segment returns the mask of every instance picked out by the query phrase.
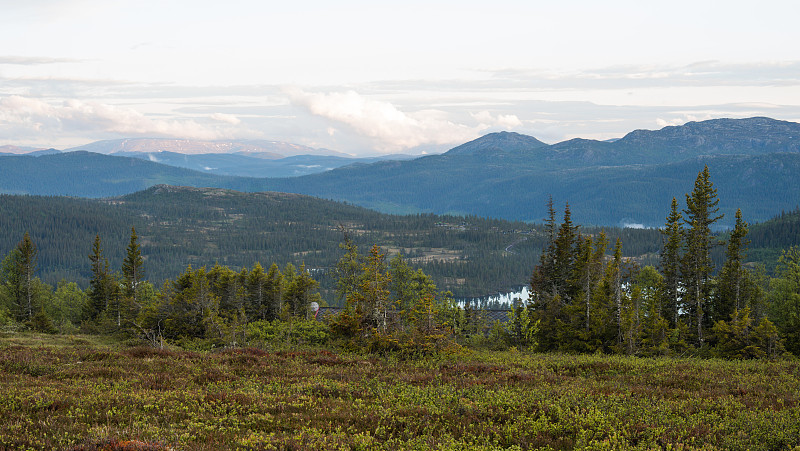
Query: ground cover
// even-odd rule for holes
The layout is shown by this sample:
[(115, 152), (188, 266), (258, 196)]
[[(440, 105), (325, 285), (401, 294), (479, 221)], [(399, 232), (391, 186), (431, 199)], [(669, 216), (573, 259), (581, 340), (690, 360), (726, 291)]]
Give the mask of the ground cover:
[(252, 348), (203, 353), (114, 344), (92, 337), (10, 334), (0, 338), (0, 449), (100, 449), (111, 444), (126, 444), (127, 449), (705, 449), (791, 449), (800, 443), (800, 364), (796, 361), (736, 361), (685, 359), (649, 359), (619, 356), (534, 354), (515, 351), (495, 352), (465, 351), (415, 362), (319, 350), (267, 351)]

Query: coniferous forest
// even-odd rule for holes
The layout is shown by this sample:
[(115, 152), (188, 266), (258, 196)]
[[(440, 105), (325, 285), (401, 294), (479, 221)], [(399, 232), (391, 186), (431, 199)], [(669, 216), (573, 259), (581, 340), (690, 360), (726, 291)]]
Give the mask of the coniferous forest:
[[(29, 227), (2, 262), (2, 317), (6, 326), (52, 332), (126, 333), (156, 342), (202, 339), (215, 346), (248, 342), (248, 329), (294, 318), (310, 318), (310, 306), (338, 306), (343, 312), (325, 323), (359, 347), (404, 346), (393, 334), (409, 332), (420, 319), (409, 312), (428, 311), (427, 327), (456, 342), (483, 336), (491, 324), (481, 323), (473, 305), (456, 302), (457, 296), (476, 296), (519, 286), (521, 276), (527, 278), (531, 298), (516, 300), (509, 318), (500, 318), (507, 335), (498, 342), (544, 350), (652, 355), (686, 354), (757, 357), (800, 352), (792, 285), (798, 263), (797, 247), (784, 248), (771, 272), (747, 259), (751, 228), (738, 210), (733, 230), (715, 234), (714, 225), (720, 218), (717, 193), (707, 167), (699, 173), (692, 192), (685, 195), (685, 207), (674, 196), (661, 230), (626, 230), (583, 228), (573, 223), (568, 203), (561, 219), (550, 199), (547, 218), (541, 226), (468, 217), (392, 216), (303, 196), (276, 193), (244, 194), (218, 189), (158, 187), (128, 196), (97, 201), (75, 199), (6, 196), (3, 203), (5, 231)], [(756, 240), (763, 248), (794, 235), (796, 211), (773, 220), (780, 227), (761, 228)], [(39, 267), (47, 267), (49, 280), (39, 277)], [(127, 242), (123, 249), (105, 244)]]

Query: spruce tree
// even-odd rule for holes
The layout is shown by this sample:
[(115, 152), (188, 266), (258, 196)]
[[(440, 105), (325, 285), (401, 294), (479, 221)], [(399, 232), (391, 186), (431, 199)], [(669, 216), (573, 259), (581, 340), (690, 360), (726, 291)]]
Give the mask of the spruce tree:
[(662, 271), (664, 278), (664, 292), (663, 303), (658, 309), (673, 329), (677, 325), (681, 294), (680, 290), (681, 270), (681, 251), (683, 240), (682, 216), (678, 209), (677, 199), (673, 197), (670, 212), (665, 227), (661, 232), (665, 237), (660, 258)]
[(377, 245), (373, 245), (368, 256), (363, 266), (363, 271), (359, 287), (360, 294), (363, 298), (364, 312), (373, 320), (376, 327), (382, 332), (386, 331), (388, 324), (388, 312), (390, 308), (390, 289), (391, 277), (385, 260), (385, 256)]
[(335, 270), (337, 282), (336, 285), (336, 295), (337, 301), (341, 304), (346, 303), (347, 299), (355, 293), (358, 289), (358, 281), (361, 275), (363, 268), (363, 258), (359, 253), (356, 245), (344, 230), (344, 242), (339, 245), (346, 252), (337, 263)]
[(18, 284), (15, 303), (17, 308), (17, 316), (19, 320), (27, 322), (31, 321), (36, 313), (38, 313), (37, 308), (34, 304), (34, 273), (36, 269), (37, 259), (37, 249), (26, 231), (22, 239), (16, 248), (16, 279)]
[(730, 233), (726, 254), (726, 259), (719, 276), (717, 286), (717, 294), (713, 311), (713, 320), (717, 321), (729, 319), (734, 312), (750, 306), (746, 294), (748, 290), (748, 274), (743, 265), (743, 261), (745, 257), (744, 250), (747, 245), (746, 236), (748, 232), (748, 225), (742, 218), (741, 210), (737, 209), (734, 229)]
[(268, 319), (270, 320), (278, 318), (281, 312), (284, 284), (282, 275), (277, 264), (273, 262), (267, 272), (265, 280), (265, 287), (267, 307), (266, 316), (262, 319)]
[(91, 265), (92, 277), (89, 284), (87, 309), (85, 313), (86, 318), (92, 321), (96, 320), (100, 314), (108, 309), (112, 292), (112, 288), (110, 285), (112, 280), (110, 276), (108, 260), (103, 255), (99, 233), (95, 238), (89, 258)]
[(247, 274), (245, 283), (246, 291), (246, 305), (245, 309), (249, 319), (254, 321), (267, 319), (268, 308), (266, 286), (267, 277), (260, 263), (256, 263), (251, 271)]
[(125, 291), (125, 295), (129, 297), (136, 309), (141, 308), (139, 296), (140, 286), (144, 276), (143, 259), (139, 245), (137, 241), (138, 238), (135, 230), (132, 226), (130, 242), (127, 248), (127, 253), (122, 265), (123, 280)]
[(308, 308), (311, 302), (318, 302), (320, 298), (318, 293), (315, 292), (319, 285), (317, 281), (313, 279), (303, 263), (300, 267), (296, 275), (287, 286), (285, 296), (286, 301), (288, 302), (294, 316), (299, 316), (308, 312)]
[(705, 340), (704, 331), (710, 325), (710, 318), (705, 313), (710, 295), (710, 277), (713, 270), (713, 263), (710, 256), (712, 244), (711, 225), (724, 216), (715, 214), (719, 211), (718, 204), (717, 191), (711, 182), (708, 168), (706, 165), (704, 170), (699, 173), (692, 193), (686, 195), (687, 208), (684, 212), (685, 216), (684, 222), (689, 227), (686, 231), (686, 251), (683, 261), (683, 277), (687, 300), (684, 304), (686, 309), (690, 312), (689, 322), (694, 328), (696, 342), (702, 346)]

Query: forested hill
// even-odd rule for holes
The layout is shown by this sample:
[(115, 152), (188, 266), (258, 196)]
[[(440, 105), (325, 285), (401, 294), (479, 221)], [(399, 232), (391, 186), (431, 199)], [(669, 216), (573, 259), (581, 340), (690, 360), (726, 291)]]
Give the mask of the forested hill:
[(0, 192), (95, 197), (120, 195), (160, 184), (219, 187), (251, 192), (268, 191), (292, 192), (348, 202), (389, 213), (427, 213), (469, 215), (538, 222), (547, 215), (544, 205), (550, 194), (558, 205), (569, 202), (576, 223), (621, 226), (632, 223), (657, 228), (665, 222), (665, 207), (673, 196), (680, 198), (692, 189), (692, 182), (706, 164), (710, 169), (712, 182), (719, 191), (720, 210), (726, 216), (716, 225), (730, 228), (736, 209), (740, 207), (749, 222), (765, 221), (778, 212), (795, 208), (800, 192), (800, 124), (764, 118), (707, 120), (654, 131), (637, 130), (614, 142), (575, 139), (549, 146), (534, 138), (514, 133), (493, 133), (457, 147), (448, 152), (407, 161), (388, 161), (350, 166), (303, 177), (276, 179), (219, 176), (161, 165), (147, 161), (80, 152), (34, 157), (0, 157)]
[(720, 210), (725, 216), (717, 225), (731, 227), (736, 209), (740, 208), (751, 221), (766, 221), (778, 211), (793, 208), (800, 194), (800, 153), (777, 153), (756, 156), (736, 155), (698, 157), (671, 164), (588, 167), (546, 170), (508, 156), (431, 156), (407, 162), (378, 163), (369, 166), (344, 168), (317, 175), (270, 181), (269, 188), (273, 190), (295, 192), (341, 200), (388, 212), (445, 212), (453, 214), (488, 216), (515, 220), (538, 221), (546, 215), (543, 201), (550, 195), (559, 203), (569, 202), (577, 223), (620, 226), (639, 224), (649, 227), (663, 226), (665, 216), (663, 206), (669, 204), (673, 196), (682, 201), (684, 193), (691, 191), (694, 178), (707, 165), (711, 172), (712, 181), (719, 192)]
[[(221, 189), (176, 187), (161, 185), (136, 193), (116, 198), (91, 200), (74, 198), (0, 195), (0, 255), (6, 255), (28, 231), (39, 252), (39, 276), (50, 284), (62, 279), (86, 282), (90, 274), (89, 255), (95, 235), (99, 234), (112, 269), (118, 269), (129, 241), (131, 226), (135, 227), (142, 247), (147, 278), (156, 285), (183, 272), (190, 263), (194, 267), (218, 263), (234, 267), (252, 267), (254, 262), (305, 265), (322, 284), (323, 294), (328, 299), (333, 282), (328, 272), (343, 253), (339, 246), (343, 239), (343, 227), (364, 252), (373, 244), (381, 245), (389, 254), (401, 252), (409, 262), (432, 276), (440, 288), (452, 290), (458, 296), (480, 296), (512, 289), (527, 283), (545, 239), (541, 227), (523, 223), (467, 217), (423, 215), (401, 216), (387, 215), (359, 207), (300, 195), (277, 193), (244, 193)], [(653, 256), (660, 245), (660, 233), (652, 230), (608, 229), (611, 242), (619, 235), (623, 240), (623, 249), (628, 256)], [(585, 234), (598, 232), (582, 228)]]
[(60, 195), (86, 197), (107, 197), (128, 194), (161, 183), (196, 186), (224, 186), (231, 183), (231, 178), (213, 175), (138, 159), (117, 157), (82, 151), (40, 156), (7, 156), (0, 158), (0, 192), (15, 194)]
[(748, 235), (749, 245), (748, 258), (752, 261), (762, 262), (767, 266), (767, 270), (771, 272), (783, 251), (793, 246), (800, 246), (800, 208), (796, 207), (793, 211), (785, 212), (765, 222), (752, 225)]

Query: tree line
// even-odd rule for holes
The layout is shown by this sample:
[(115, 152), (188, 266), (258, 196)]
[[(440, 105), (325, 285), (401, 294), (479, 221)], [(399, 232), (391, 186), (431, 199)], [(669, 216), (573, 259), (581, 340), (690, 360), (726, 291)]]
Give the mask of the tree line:
[[(421, 269), (415, 269), (399, 251), (389, 260), (385, 251), (375, 244), (363, 255), (346, 227), (339, 227), (345, 241), (340, 246), (341, 259), (326, 274), (335, 284), (329, 301), (345, 308), (327, 324), (304, 322), (314, 314), (310, 305), (326, 305), (314, 268), (288, 263), (281, 269), (275, 262), (266, 269), (258, 263), (236, 270), (223, 265), (188, 267), (174, 279), (166, 279), (159, 289), (149, 282), (137, 230), (133, 226), (119, 272), (111, 270), (100, 235), (96, 235), (87, 258), (91, 276), (85, 291), (73, 282), (61, 281), (55, 289), (36, 278), (38, 250), (28, 233), (4, 259), (0, 271), (0, 325), (49, 332), (115, 333), (146, 338), (154, 344), (198, 339), (219, 347), (245, 343), (256, 337), (274, 337), (277, 331), (307, 323), (303, 333), (330, 337), (345, 345), (380, 352), (430, 352), (456, 343), (477, 345), (526, 347), (543, 351), (623, 353), (641, 355), (718, 355), (728, 357), (761, 357), (800, 352), (800, 249), (793, 247), (783, 252), (773, 278), (746, 264), (748, 225), (737, 210), (734, 226), (722, 245), (711, 229), (720, 218), (717, 195), (707, 167), (699, 173), (693, 191), (686, 195), (684, 210), (674, 197), (665, 223), (657, 265), (642, 265), (624, 256), (620, 237), (613, 244), (604, 230), (573, 225), (569, 203), (559, 224), (551, 198), (541, 238), (544, 248), (530, 278), (531, 298), (517, 302), (507, 321), (492, 322), (479, 311), (458, 305), (450, 292), (438, 290), (436, 281)], [(468, 242), (480, 239), (481, 234), (455, 224)], [(717, 272), (712, 256), (716, 248), (724, 248), (724, 260)]]
[(698, 174), (692, 193), (686, 194), (685, 209), (681, 210), (674, 197), (664, 227), (659, 269), (652, 266), (639, 267), (635, 262), (622, 257), (621, 241), (616, 240), (610, 258), (606, 254), (611, 245), (604, 233), (585, 235), (572, 223), (569, 206), (565, 207), (563, 223), (557, 224), (552, 200), (548, 206), (549, 216), (546, 223), (550, 241), (531, 277), (531, 297), (524, 307), (539, 324), (538, 343), (541, 349), (577, 352), (610, 352), (645, 355), (681, 355), (687, 353), (733, 357), (777, 356), (787, 349), (793, 353), (800, 353), (800, 343), (797, 339), (797, 314), (800, 310), (797, 294), (800, 286), (797, 282), (799, 255), (796, 247), (786, 251), (780, 259), (775, 279), (768, 280), (761, 268), (750, 269), (745, 265), (748, 225), (742, 218), (741, 210), (736, 211), (734, 229), (728, 233), (724, 261), (720, 270), (716, 272), (711, 253), (720, 244), (712, 233), (712, 225), (722, 217), (718, 212), (718, 198), (707, 167)]

